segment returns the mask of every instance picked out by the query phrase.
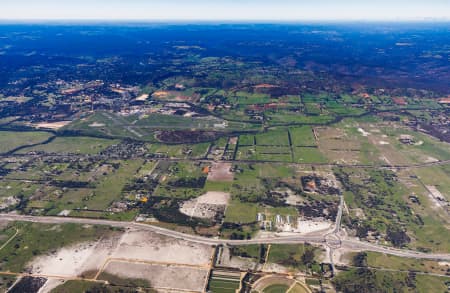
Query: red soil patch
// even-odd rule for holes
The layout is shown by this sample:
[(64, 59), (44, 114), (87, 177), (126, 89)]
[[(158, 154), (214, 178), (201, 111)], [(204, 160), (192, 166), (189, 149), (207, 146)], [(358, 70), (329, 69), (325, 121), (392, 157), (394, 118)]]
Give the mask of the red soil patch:
[(230, 163), (220, 162), (216, 162), (214, 163), (213, 163), (210, 169), (210, 171), (207, 178), (208, 181), (214, 181), (229, 182), (233, 181), (234, 175), (232, 171), (231, 173), (232, 164)]

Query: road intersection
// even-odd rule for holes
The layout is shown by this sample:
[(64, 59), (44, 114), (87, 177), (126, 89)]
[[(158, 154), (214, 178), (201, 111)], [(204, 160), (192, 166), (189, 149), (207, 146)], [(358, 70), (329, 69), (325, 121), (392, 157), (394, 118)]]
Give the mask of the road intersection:
[[(210, 245), (214, 246), (219, 245), (239, 245), (262, 244), (292, 244), (307, 243), (330, 246), (330, 242), (335, 244), (335, 241), (326, 240), (332, 235), (337, 235), (333, 233), (321, 235), (282, 235), (276, 234), (272, 237), (243, 240), (233, 240), (210, 238), (183, 233), (160, 227), (143, 223), (114, 221), (110, 220), (94, 219), (70, 217), (57, 217), (35, 216), (12, 214), (0, 214), (0, 220), (7, 221), (19, 221), (50, 224), (60, 224), (69, 223), (95, 225), (102, 225), (126, 229), (131, 228), (152, 232), (166, 236), (192, 242)], [(439, 253), (439, 254), (425, 253), (411, 250), (394, 248), (371, 243), (348, 237), (339, 237), (340, 247), (352, 251), (372, 251), (402, 257), (433, 260), (440, 261), (450, 261), (450, 254)]]

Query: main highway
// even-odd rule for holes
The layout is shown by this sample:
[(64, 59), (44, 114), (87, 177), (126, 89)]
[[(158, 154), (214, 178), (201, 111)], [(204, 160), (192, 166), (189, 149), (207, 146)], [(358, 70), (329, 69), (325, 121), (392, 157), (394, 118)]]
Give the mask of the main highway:
[[(108, 220), (68, 217), (58, 217), (36, 216), (13, 214), (0, 214), (0, 221), (18, 221), (39, 223), (52, 224), (60, 224), (69, 223), (93, 225), (102, 225), (120, 228), (132, 228), (152, 232), (169, 237), (202, 244), (211, 245), (238, 245), (261, 244), (294, 244), (307, 242), (313, 244), (327, 245), (327, 234), (310, 236), (308, 235), (275, 235), (271, 237), (245, 240), (233, 240), (210, 238), (194, 235), (179, 232), (157, 226), (134, 222), (125, 222)], [(440, 254), (424, 253), (411, 250), (393, 248), (362, 241), (351, 238), (338, 239), (340, 247), (351, 251), (372, 251), (402, 257), (443, 261), (450, 261), (450, 254)]]

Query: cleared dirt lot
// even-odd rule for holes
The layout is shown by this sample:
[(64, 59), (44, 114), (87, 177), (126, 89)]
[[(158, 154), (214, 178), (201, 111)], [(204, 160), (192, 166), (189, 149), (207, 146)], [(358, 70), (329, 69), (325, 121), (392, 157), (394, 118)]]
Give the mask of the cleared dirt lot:
[(361, 146), (360, 142), (356, 138), (348, 136), (344, 130), (336, 128), (328, 127), (318, 127), (314, 129), (318, 139), (319, 148), (328, 158), (334, 162), (353, 164), (358, 163), (360, 154)]
[(30, 265), (31, 273), (66, 277), (70, 277), (79, 276), (86, 272), (98, 271), (103, 263), (112, 253), (119, 243), (121, 236), (120, 234), (116, 234), (109, 237), (104, 238), (97, 242), (91, 242), (83, 243), (68, 247), (63, 248), (50, 254), (38, 257)]
[(234, 176), (233, 172), (231, 172), (232, 165), (231, 163), (219, 162), (214, 162), (211, 167), (211, 170), (208, 175), (207, 180), (210, 181), (229, 182), (233, 181)]
[(124, 232), (117, 232), (96, 242), (87, 242), (68, 247), (62, 248), (46, 255), (35, 258), (28, 266), (29, 272), (51, 276), (41, 292), (48, 292), (60, 283), (59, 279), (78, 277), (94, 278), (104, 272), (116, 275), (123, 278), (140, 279), (148, 280), (155, 287), (162, 288), (187, 289), (193, 291), (202, 291), (206, 281), (207, 273), (211, 260), (213, 248), (209, 246), (166, 237), (147, 231), (131, 230)]
[(204, 265), (209, 264), (212, 253), (212, 249), (210, 246), (198, 244), (176, 239), (165, 237), (154, 233), (138, 231), (127, 231), (122, 237), (119, 245), (111, 257), (118, 258), (122, 258), (142, 260), (146, 261), (165, 262), (179, 264)]
[(205, 218), (209, 219), (213, 219), (217, 214), (221, 212), (223, 213), (227, 205), (230, 198), (230, 194), (223, 192), (207, 192), (207, 193), (197, 198), (184, 202), (179, 211), (191, 217)]
[(202, 292), (208, 275), (208, 270), (189, 267), (184, 267), (168, 265), (159, 265), (136, 263), (112, 262), (106, 266), (105, 272), (111, 274), (127, 279), (143, 279), (148, 281), (153, 288), (170, 289), (179, 289), (187, 291)]

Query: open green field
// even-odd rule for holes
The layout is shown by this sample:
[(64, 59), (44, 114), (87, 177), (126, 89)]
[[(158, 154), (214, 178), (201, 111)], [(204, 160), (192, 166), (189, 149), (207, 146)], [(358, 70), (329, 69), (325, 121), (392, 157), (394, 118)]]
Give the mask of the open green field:
[(89, 209), (98, 209), (103, 210), (107, 208), (114, 200), (119, 200), (122, 196), (122, 190), (127, 182), (129, 182), (136, 173), (139, 167), (142, 165), (143, 161), (141, 160), (131, 160), (127, 161), (121, 161), (119, 168), (108, 175), (101, 181), (96, 185), (94, 193), (88, 198), (85, 204)]
[(17, 277), (13, 276), (0, 275), (0, 291), (3, 292), (7, 292), (8, 289), (13, 285), (16, 280), (16, 278)]
[(86, 135), (101, 136), (120, 138), (131, 138), (144, 141), (156, 141), (154, 136), (156, 130), (204, 130), (224, 132), (237, 131), (252, 130), (256, 129), (254, 125), (241, 122), (227, 121), (212, 116), (204, 117), (187, 117), (175, 115), (153, 114), (142, 116), (130, 115), (132, 116), (121, 116), (117, 114), (108, 112), (96, 112), (90, 116), (81, 120), (77, 120), (64, 127), (63, 130), (75, 131)]
[(314, 146), (316, 145), (316, 141), (313, 132), (312, 128), (308, 126), (304, 126), (300, 127), (293, 127), (289, 128), (289, 130), (292, 142), (292, 145), (297, 147), (302, 146)]
[(270, 248), (268, 257), (267, 262), (282, 265), (293, 268), (302, 270), (306, 270), (307, 268), (311, 268), (314, 270), (319, 270), (317, 257), (319, 256), (320, 250), (313, 246), (307, 244), (289, 245), (279, 244), (271, 245)]
[[(95, 240), (114, 232), (113, 228), (102, 226), (86, 226), (74, 224), (60, 224), (62, 225), (14, 222), (3, 228), (3, 231), (7, 231), (8, 236), (18, 231), (15, 237), (4, 246), (0, 251), (0, 271), (23, 272), (27, 264), (35, 257), (63, 247), (69, 245), (86, 241)], [(8, 241), (9, 237), (4, 237), (1, 242), (4, 244)]]
[(392, 272), (376, 270), (371, 270), (360, 268), (342, 272), (333, 279), (333, 282), (337, 290), (343, 292), (363, 292), (367, 288), (371, 288), (371, 292), (416, 292), (420, 293), (439, 292), (448, 292), (448, 284), (450, 281), (450, 277), (427, 276), (421, 275), (410, 274), (402, 272)]
[(161, 174), (159, 184), (152, 196), (163, 197), (186, 198), (196, 197), (201, 195), (206, 192), (204, 189), (207, 175), (202, 172), (204, 167), (202, 164), (191, 162), (173, 162), (168, 167), (167, 171)]
[(273, 101), (270, 96), (271, 95), (264, 94), (252, 93), (244, 92), (240, 91), (235, 93), (235, 96), (230, 98), (232, 102), (233, 102), (240, 105), (263, 104), (268, 103)]
[(45, 141), (54, 135), (50, 133), (44, 132), (22, 132), (4, 131), (0, 131), (0, 154), (8, 152), (22, 146), (37, 144)]
[(282, 284), (275, 284), (271, 285), (267, 286), (269, 287), (264, 288), (263, 292), (266, 293), (283, 293), (288, 292), (289, 286)]
[(229, 276), (225, 275), (220, 275), (220, 273), (214, 274), (213, 272), (213, 275), (210, 280), (208, 286), (209, 286), (209, 290), (214, 293), (235, 293), (237, 289), (239, 289), (240, 285), (240, 281), (239, 278)]
[[(105, 285), (99, 282), (69, 280), (58, 286), (50, 291), (52, 293), (56, 293), (79, 292), (92, 292), (113, 293), (135, 293), (137, 289), (130, 287), (117, 286), (109, 285)], [(140, 292), (151, 293), (155, 293), (155, 290), (147, 289), (142, 289), (141, 287)]]
[(367, 231), (377, 231), (384, 234), (386, 240), (397, 246), (410, 245), (417, 248), (428, 249), (439, 251), (448, 251), (450, 239), (446, 228), (433, 212), (411, 203), (408, 198), (411, 193), (406, 186), (400, 183), (395, 173), (389, 171), (341, 168), (334, 171), (341, 180), (346, 191), (344, 194), (346, 202), (350, 209), (357, 208), (363, 211), (363, 215), (351, 214), (350, 218), (353, 226), (357, 226), (358, 236), (363, 238), (367, 236)]
[(290, 293), (306, 293), (311, 292), (304, 287), (307, 286), (299, 283), (297, 283), (287, 292)]
[(251, 223), (257, 221), (257, 217), (258, 205), (251, 203), (245, 203), (235, 200), (233, 200), (226, 209), (225, 217), (224, 221), (232, 223)]
[(303, 115), (298, 113), (294, 113), (285, 111), (279, 111), (272, 113), (266, 113), (269, 120), (269, 124), (274, 126), (279, 125), (288, 125), (295, 124), (302, 125), (300, 124), (315, 125), (323, 125), (327, 123), (331, 122), (336, 118), (330, 115)]
[(263, 146), (288, 146), (289, 144), (289, 140), (287, 131), (285, 129), (281, 129), (279, 130), (273, 130), (259, 134), (255, 135), (256, 145)]
[(249, 202), (257, 202), (257, 199), (262, 197), (275, 181), (284, 178), (289, 178), (294, 175), (294, 168), (286, 165), (264, 164), (239, 164), (234, 178), (232, 189), (232, 195), (236, 198)]
[(65, 153), (88, 154), (95, 154), (106, 149), (109, 145), (117, 144), (121, 141), (117, 140), (104, 139), (89, 137), (57, 137), (50, 143), (22, 149), (19, 153), (26, 153), (32, 151), (44, 152), (49, 153)]
[(365, 252), (366, 256), (366, 262), (367, 266), (374, 268), (382, 268), (398, 270), (432, 273), (441, 274), (446, 275), (449, 266), (444, 263), (440, 263), (437, 261), (423, 260), (421, 259), (405, 258), (394, 256), (373, 252)]
[(294, 149), (293, 147), (294, 153), (294, 162), (299, 163), (325, 163), (328, 161), (319, 149), (315, 147), (295, 147)]
[(30, 182), (12, 181), (4, 179), (0, 181), (0, 198), (7, 197), (20, 197), (18, 196), (28, 197), (36, 191), (36, 190), (39, 186), (36, 184)]

